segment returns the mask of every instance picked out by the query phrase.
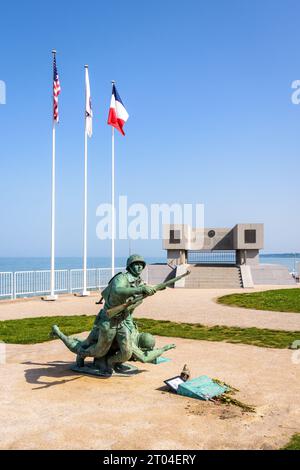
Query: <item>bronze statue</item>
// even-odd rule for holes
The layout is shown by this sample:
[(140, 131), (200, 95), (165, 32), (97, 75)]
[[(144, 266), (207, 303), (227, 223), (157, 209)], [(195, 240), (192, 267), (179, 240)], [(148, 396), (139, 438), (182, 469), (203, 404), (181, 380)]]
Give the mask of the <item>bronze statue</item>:
[(125, 273), (118, 273), (110, 280), (108, 285), (102, 292), (102, 296), (105, 301), (104, 306), (97, 315), (92, 329), (87, 339), (83, 341), (67, 337), (61, 333), (58, 327), (54, 325), (52, 331), (54, 335), (58, 336), (71, 351), (77, 354), (76, 371), (88, 372), (83, 360), (87, 357), (94, 357), (94, 368), (99, 370), (98, 375), (110, 376), (115, 371), (119, 373), (128, 371), (131, 367), (123, 365), (127, 360), (134, 359), (143, 362), (151, 362), (165, 351), (176, 346), (170, 345), (156, 350), (149, 346), (152, 340), (148, 336), (148, 343), (146, 347), (141, 346), (143, 336), (148, 334), (138, 332), (136, 325), (132, 317), (133, 312), (137, 306), (141, 304), (144, 298), (160, 290), (164, 289), (190, 272), (155, 286), (146, 285), (141, 278), (141, 274), (146, 265), (144, 259), (138, 255), (132, 255), (128, 258)]
[[(175, 344), (169, 344), (161, 348), (155, 348), (155, 339), (153, 335), (149, 333), (139, 332), (136, 323), (133, 321), (132, 330), (130, 336), (130, 340), (131, 356), (129, 361), (138, 361), (144, 363), (149, 363), (153, 362), (165, 352), (176, 347)], [(112, 372), (108, 366), (109, 358), (118, 352), (118, 344), (116, 340), (114, 340), (107, 355), (103, 357), (94, 357), (94, 367), (100, 371), (100, 375), (111, 376)], [(82, 347), (84, 341), (64, 335), (56, 324), (52, 328), (52, 333), (63, 341), (64, 343), (72, 352), (77, 353), (78, 349)], [(120, 363), (114, 365), (114, 371), (120, 373), (125, 373), (133, 369), (133, 368)], [(79, 365), (82, 372), (89, 371), (85, 367), (84, 362)]]

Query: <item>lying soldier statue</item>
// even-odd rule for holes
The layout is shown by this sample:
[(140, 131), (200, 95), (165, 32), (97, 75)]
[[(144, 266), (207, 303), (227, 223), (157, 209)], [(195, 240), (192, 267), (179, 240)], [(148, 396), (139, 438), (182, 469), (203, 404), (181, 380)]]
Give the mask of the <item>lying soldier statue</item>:
[[(155, 339), (153, 335), (149, 333), (139, 332), (136, 323), (133, 322), (130, 338), (131, 358), (130, 356), (129, 361), (138, 361), (144, 363), (149, 363), (153, 362), (165, 352), (176, 347), (175, 344), (169, 344), (161, 348), (155, 348)], [(117, 353), (119, 346), (115, 338), (110, 349), (106, 356), (100, 358), (98, 357), (94, 357), (94, 367), (99, 369), (101, 371), (101, 375), (111, 376), (112, 372), (108, 365), (111, 357)], [(53, 325), (52, 329), (52, 333), (63, 341), (63, 342), (72, 352), (77, 353), (84, 343), (84, 341), (77, 338), (68, 337), (62, 333), (57, 325)], [(114, 371), (123, 373), (128, 370), (128, 365), (127, 367), (120, 363), (114, 365)], [(80, 366), (82, 369), (84, 366), (84, 359)]]
[(126, 273), (118, 273), (110, 280), (108, 285), (102, 292), (102, 296), (105, 302), (104, 306), (97, 315), (92, 329), (88, 337), (83, 341), (67, 337), (54, 325), (52, 331), (54, 335), (58, 336), (71, 351), (77, 354), (77, 371), (88, 372), (83, 360), (87, 357), (94, 357), (94, 367), (100, 371), (97, 375), (109, 376), (115, 371), (120, 373), (129, 367), (121, 365), (127, 361), (133, 359), (143, 362), (151, 362), (167, 350), (175, 347), (175, 345), (169, 345), (159, 349), (154, 349), (154, 338), (145, 333), (139, 333), (132, 317), (133, 312), (137, 306), (141, 304), (144, 298), (166, 288), (188, 274), (189, 272), (158, 285), (154, 286), (146, 285), (141, 278), (141, 274), (146, 265), (144, 259), (138, 255), (132, 255), (127, 259)]

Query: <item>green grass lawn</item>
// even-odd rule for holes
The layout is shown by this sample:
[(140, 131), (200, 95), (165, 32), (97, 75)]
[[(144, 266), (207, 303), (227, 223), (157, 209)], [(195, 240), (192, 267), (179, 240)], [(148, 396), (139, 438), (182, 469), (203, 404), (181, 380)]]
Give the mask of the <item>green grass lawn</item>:
[(284, 447), (283, 448), (282, 450), (300, 450), (300, 434), (294, 434), (292, 438), (288, 444)]
[(80, 316), (61, 316), (47, 317), (27, 318), (14, 320), (0, 321), (0, 340), (7, 343), (18, 344), (33, 344), (48, 341), (52, 339), (50, 335), (52, 325), (57, 324), (60, 326), (65, 334), (69, 335), (85, 331), (89, 331), (92, 327), (95, 317), (91, 316), (82, 315)]
[(287, 289), (271, 290), (260, 292), (227, 295), (218, 298), (217, 302), (226, 305), (262, 310), (285, 312), (293, 312), (300, 313), (300, 291), (299, 287), (294, 289)]
[[(171, 337), (177, 337), (197, 340), (218, 341), (233, 343), (239, 343), (270, 348), (286, 348), (295, 340), (300, 339), (300, 331), (296, 332), (274, 330), (253, 328), (244, 328), (220, 326), (209, 327), (200, 324), (180, 323), (165, 321), (146, 319), (137, 319), (139, 330), (157, 335)], [(57, 324), (65, 334), (69, 335), (91, 330), (95, 316), (83, 316), (69, 316), (47, 317), (29, 318), (14, 320), (0, 321), (0, 340), (7, 343), (18, 344), (32, 344), (39, 343), (51, 340), (50, 332), (52, 324)]]

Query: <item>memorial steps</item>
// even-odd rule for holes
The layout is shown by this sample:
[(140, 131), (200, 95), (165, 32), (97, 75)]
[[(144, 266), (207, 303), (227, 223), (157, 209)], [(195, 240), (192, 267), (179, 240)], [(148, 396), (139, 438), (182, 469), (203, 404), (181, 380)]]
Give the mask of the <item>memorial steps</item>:
[(189, 268), (191, 272), (191, 274), (185, 278), (185, 288), (243, 288), (241, 275), (239, 267), (233, 266), (191, 266), (191, 264)]

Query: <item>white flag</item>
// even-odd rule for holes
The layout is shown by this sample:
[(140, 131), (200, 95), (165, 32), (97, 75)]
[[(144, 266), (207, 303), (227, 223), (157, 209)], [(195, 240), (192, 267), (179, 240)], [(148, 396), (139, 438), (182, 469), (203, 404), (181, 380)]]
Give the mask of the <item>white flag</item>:
[(91, 137), (92, 135), (92, 117), (93, 117), (91, 101), (90, 86), (88, 70), (88, 66), (85, 69), (85, 76), (86, 94), (85, 115), (85, 129), (86, 131), (88, 136)]

